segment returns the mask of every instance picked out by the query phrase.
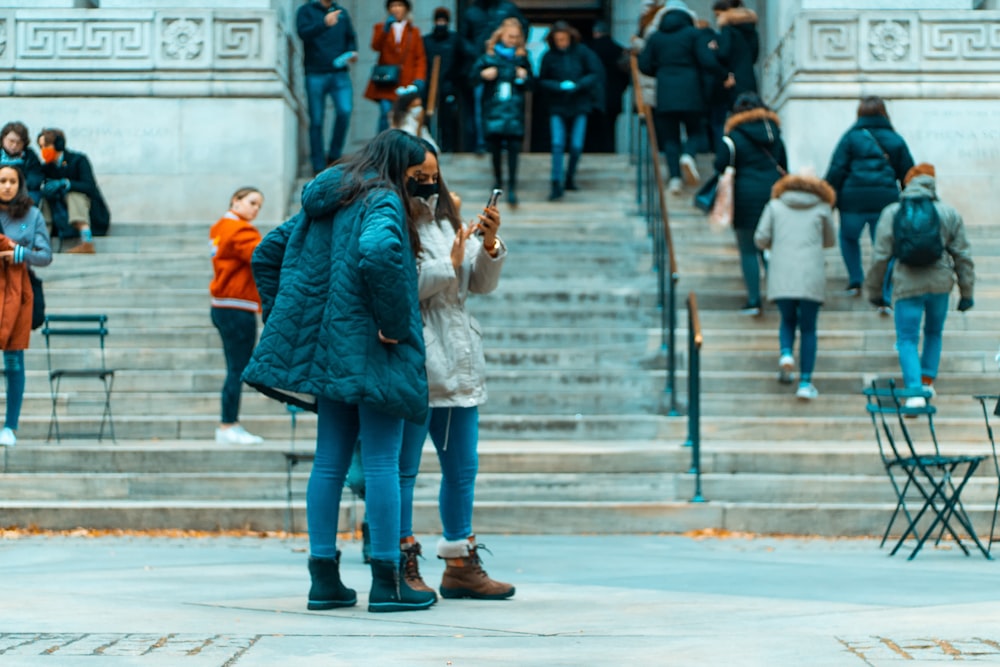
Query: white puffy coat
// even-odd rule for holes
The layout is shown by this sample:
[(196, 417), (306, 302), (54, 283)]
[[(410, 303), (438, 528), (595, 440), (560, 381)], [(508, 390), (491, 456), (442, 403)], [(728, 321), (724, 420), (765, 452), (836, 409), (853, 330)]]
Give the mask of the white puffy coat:
[[(487, 400), (485, 359), (482, 342), (482, 329), (479, 323), (466, 309), (465, 303), (469, 293), (488, 294), (497, 287), (502, 266), (506, 257), (506, 248), (499, 238), (497, 257), (491, 257), (483, 248), (479, 237), (474, 235), (467, 240), (464, 261), (457, 275), (451, 260), (451, 249), (456, 235), (449, 220), (435, 221), (429, 217), (418, 225), (422, 251), (418, 259), (418, 287), (426, 355), (430, 407), (469, 407), (482, 404)], [(432, 210), (436, 203), (436, 195), (427, 203)]]

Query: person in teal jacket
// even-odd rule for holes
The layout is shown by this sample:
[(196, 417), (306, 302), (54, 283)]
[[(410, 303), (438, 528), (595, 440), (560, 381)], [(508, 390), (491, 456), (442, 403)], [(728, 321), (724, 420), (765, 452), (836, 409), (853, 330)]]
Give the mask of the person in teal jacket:
[(438, 172), (437, 160), (428, 144), (397, 129), (380, 133), (365, 149), (322, 173), (304, 187), (302, 211), (263, 238), (251, 259), (265, 323), (260, 342), (243, 376), (245, 381), (263, 392), (318, 412), (316, 454), (307, 489), (307, 518), (310, 546), (309, 569), (312, 581), (307, 608), (326, 609), (356, 605), (356, 593), (341, 583), (336, 539), (341, 495), (356, 439), (360, 437), (366, 487), (366, 508), (371, 531), (372, 582), (368, 610), (375, 613), (429, 608), (436, 600), (435, 594), (413, 590), (401, 580), (399, 462), (404, 420), (424, 422), (428, 411), (428, 393), (415, 260), (420, 248), (412, 212), (421, 179)]

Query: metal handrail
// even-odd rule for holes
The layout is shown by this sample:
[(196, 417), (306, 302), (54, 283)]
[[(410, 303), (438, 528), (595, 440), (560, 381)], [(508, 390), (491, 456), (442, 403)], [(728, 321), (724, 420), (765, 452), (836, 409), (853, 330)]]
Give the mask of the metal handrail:
[[(652, 108), (643, 102), (639, 80), (637, 57), (633, 53), (630, 60), (635, 103), (641, 117), (640, 127), (644, 127), (646, 140), (643, 147), (640, 128), (639, 155), (637, 162), (637, 200), (641, 205), (643, 175), (645, 170), (646, 193), (645, 202), (647, 230), (653, 241), (654, 268), (659, 273), (658, 288), (658, 305), (661, 311), (661, 340), (667, 356), (667, 374), (665, 391), (670, 397), (669, 416), (680, 415), (677, 400), (676, 373), (677, 286), (680, 279), (670, 225), (666, 193)], [(652, 195), (654, 188), (656, 192), (655, 201)]]
[(691, 503), (705, 502), (702, 492), (701, 484), (700, 429), (700, 354), (703, 338), (696, 296), (694, 292), (690, 292), (687, 299), (688, 317), (688, 353), (689, 361), (688, 384), (688, 440), (686, 445), (691, 447), (692, 453), (692, 460), (690, 474), (695, 474), (695, 488)]

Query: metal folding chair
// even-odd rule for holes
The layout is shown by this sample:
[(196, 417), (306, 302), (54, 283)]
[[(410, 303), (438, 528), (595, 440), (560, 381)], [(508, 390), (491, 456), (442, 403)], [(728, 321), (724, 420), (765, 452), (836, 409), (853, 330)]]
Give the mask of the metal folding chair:
[[(46, 316), (42, 332), (45, 338), (52, 407), (47, 442), (51, 440), (54, 431), (58, 443), (62, 435), (59, 424), (58, 406), (59, 394), (64, 380), (79, 379), (94, 379), (99, 381), (103, 388), (103, 407), (100, 428), (96, 434), (80, 433), (73, 435), (84, 436), (96, 435), (98, 441), (102, 441), (106, 424), (113, 442), (116, 442), (111, 407), (111, 395), (113, 387), (115, 370), (107, 368), (105, 346), (105, 339), (108, 335), (107, 314), (59, 314)], [(68, 336), (96, 339), (99, 346), (99, 352), (74, 350), (73, 353), (87, 360), (73, 367), (53, 366), (53, 338)], [(98, 363), (90, 362), (88, 358), (96, 357)]]
[(994, 540), (998, 511), (998, 507), (1000, 507), (1000, 459), (998, 459), (997, 448), (995, 442), (986, 401), (990, 401), (996, 404), (996, 408), (993, 414), (1000, 414), (1000, 395), (977, 395), (972, 397), (980, 402), (988, 437), (990, 442), (994, 468), (997, 478), (997, 491), (995, 499), (989, 539), (986, 550), (991, 551), (992, 544)]
[[(958, 531), (964, 531), (988, 560), (992, 558), (979, 539), (961, 500), (961, 492), (986, 456), (941, 455), (933, 420), (936, 410), (928, 401), (924, 407), (907, 407), (906, 398), (926, 395), (923, 390), (898, 388), (893, 380), (876, 380), (864, 390), (867, 401), (867, 411), (871, 416), (884, 465), (897, 496), (897, 504), (883, 537), (884, 544), (897, 518), (903, 515), (908, 524), (889, 555), (894, 555), (911, 535), (918, 541), (907, 559), (914, 558), (931, 535), (940, 528), (936, 544), (948, 533), (966, 556), (970, 554)], [(913, 419), (925, 421), (933, 453), (920, 454), (907, 421)], [(918, 526), (926, 515), (930, 522), (920, 531)], [(919, 503), (919, 510), (912, 513), (909, 503)]]

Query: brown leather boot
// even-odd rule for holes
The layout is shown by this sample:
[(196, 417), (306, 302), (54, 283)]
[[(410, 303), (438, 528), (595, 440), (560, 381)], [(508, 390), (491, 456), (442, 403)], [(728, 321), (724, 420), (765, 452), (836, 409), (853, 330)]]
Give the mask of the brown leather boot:
[(415, 591), (426, 592), (434, 594), (436, 600), (436, 594), (433, 589), (426, 585), (420, 574), (419, 570), (418, 557), (422, 557), (421, 546), (412, 536), (401, 540), (400, 548), (404, 558), (404, 563), (403, 568), (405, 581), (410, 588)]
[(67, 250), (65, 254), (95, 254), (96, 252), (93, 242), (89, 242), (85, 241), (80, 243), (71, 249)]
[(438, 547), (439, 558), (445, 559), (447, 565), (443, 575), (440, 590), (442, 597), (450, 599), (465, 598), (492, 600), (506, 599), (514, 595), (516, 589), (513, 585), (491, 579), (483, 568), (478, 552), (479, 548), (488, 551), (485, 546), (476, 544), (474, 536), (465, 541), (440, 541)]

